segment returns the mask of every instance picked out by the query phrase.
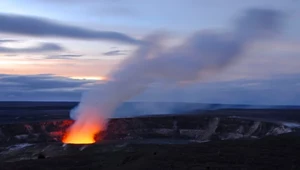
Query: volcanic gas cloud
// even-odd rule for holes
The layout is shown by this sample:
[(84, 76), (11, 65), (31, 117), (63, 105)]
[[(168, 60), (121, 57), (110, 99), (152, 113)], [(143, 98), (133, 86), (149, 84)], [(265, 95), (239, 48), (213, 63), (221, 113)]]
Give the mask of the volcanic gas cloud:
[(215, 74), (229, 65), (247, 51), (247, 47), (253, 43), (262, 39), (270, 38), (270, 36), (276, 35), (280, 29), (282, 19), (282, 15), (279, 11), (264, 9), (252, 9), (247, 11), (235, 21), (231, 32), (224, 33), (202, 32), (197, 32), (193, 34), (179, 45), (168, 47), (164, 45), (165, 36), (161, 34), (154, 34), (144, 38), (143, 42), (136, 51), (109, 75), (110, 80), (89, 91), (83, 95), (81, 102), (76, 108), (71, 111), (71, 118), (76, 119), (75, 123), (71, 126), (63, 141), (66, 143), (91, 143), (95, 142), (94, 137), (97, 133), (105, 128), (107, 119), (113, 113), (115, 108), (123, 102), (144, 91), (152, 82), (169, 82), (174, 83), (199, 81), (205, 76)]

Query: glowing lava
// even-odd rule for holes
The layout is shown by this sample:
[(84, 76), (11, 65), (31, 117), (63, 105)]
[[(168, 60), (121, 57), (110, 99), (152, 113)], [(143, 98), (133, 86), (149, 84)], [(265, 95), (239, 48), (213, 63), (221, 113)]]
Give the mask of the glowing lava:
[(90, 144), (95, 143), (94, 134), (85, 133), (80, 131), (75, 133), (71, 132), (67, 132), (66, 136), (63, 139), (63, 143), (72, 144)]
[(72, 124), (66, 133), (62, 140), (63, 143), (72, 144), (91, 144), (96, 142), (95, 137), (103, 128), (103, 126), (99, 120), (94, 118), (95, 119), (91, 119), (91, 115), (90, 117), (87, 117), (87, 119), (79, 119)]

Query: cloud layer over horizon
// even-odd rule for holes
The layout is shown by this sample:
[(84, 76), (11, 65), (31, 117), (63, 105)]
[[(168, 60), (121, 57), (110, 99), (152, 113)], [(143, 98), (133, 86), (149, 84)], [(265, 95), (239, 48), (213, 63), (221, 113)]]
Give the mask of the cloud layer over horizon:
[[(229, 81), (209, 82), (200, 82), (182, 87), (180, 86), (171, 85), (153, 84), (148, 90), (132, 99), (129, 101), (156, 102), (180, 102), (203, 103), (236, 104), (265, 105), (300, 105), (300, 74), (296, 74), (292, 75), (279, 75), (275, 77), (267, 79), (256, 79), (248, 80), (242, 79)], [(79, 101), (82, 93), (95, 85), (96, 81), (88, 80), (77, 80), (59, 76), (42, 74), (42, 75), (2, 75), (0, 77), (0, 101)]]

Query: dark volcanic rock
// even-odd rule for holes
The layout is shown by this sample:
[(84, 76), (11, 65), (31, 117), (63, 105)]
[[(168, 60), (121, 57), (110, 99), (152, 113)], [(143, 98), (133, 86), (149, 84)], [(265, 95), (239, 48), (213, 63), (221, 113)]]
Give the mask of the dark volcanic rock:
[[(133, 118), (111, 119), (108, 124), (107, 130), (98, 134), (98, 139), (116, 140), (123, 139), (172, 138), (196, 140), (200, 142), (215, 139), (220, 139), (224, 140), (228, 139), (249, 138), (259, 138), (270, 135), (277, 135), (294, 131), (294, 129), (277, 123), (270, 123), (247, 119), (228, 117), (198, 116), (184, 116), (176, 117), (167, 116), (163, 117), (153, 117)], [(58, 120), (56, 121), (35, 122), (29, 123), (3, 124), (0, 127), (0, 142), (4, 143), (41, 142), (47, 142), (60, 141), (68, 127), (74, 122), (70, 120)]]
[(9, 142), (13, 143), (28, 142), (47, 142), (60, 141), (64, 134), (66, 130), (73, 122), (74, 121), (68, 120), (64, 120), (60, 121), (58, 120), (56, 121), (51, 121), (26, 123), (4, 124), (0, 125), (0, 141), (5, 143)]
[[(32, 160), (23, 160), (15, 162), (4, 162), (0, 160), (1, 169), (6, 170), (17, 169), (15, 170), (31, 169), (55, 169), (59, 170), (70, 169), (84, 170), (88, 169), (123, 170), (151, 170), (155, 169), (170, 170), (203, 170), (208, 169), (219, 170), (243, 170), (247, 169), (252, 170), (272, 170), (276, 169), (281, 170), (300, 169), (300, 148), (299, 146), (300, 140), (299, 136), (285, 135), (281, 135), (276, 137), (267, 137), (257, 140), (239, 140), (215, 141), (206, 143), (196, 144), (179, 145), (133, 144), (124, 146), (118, 149), (116, 146), (95, 144), (82, 151), (70, 148), (60, 154), (52, 155), (48, 159)], [(58, 150), (59, 146), (53, 149)]]

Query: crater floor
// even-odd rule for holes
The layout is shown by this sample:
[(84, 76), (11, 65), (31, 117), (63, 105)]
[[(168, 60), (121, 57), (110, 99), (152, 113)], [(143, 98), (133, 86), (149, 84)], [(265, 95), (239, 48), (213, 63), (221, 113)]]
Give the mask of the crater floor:
[[(133, 170), (141, 170), (145, 169), (149, 170), (158, 169), (164, 170), (183, 169), (189, 170), (214, 169), (230, 170), (237, 169), (241, 170), (248, 169), (256, 169), (269, 170), (280, 169), (284, 170), (291, 169), (300, 169), (300, 137), (292, 134), (286, 134), (278, 136), (271, 136), (256, 140), (237, 140), (215, 141), (204, 143), (175, 144), (139, 143), (125, 143), (111, 142), (94, 144), (86, 147), (82, 145), (69, 145), (63, 147), (61, 143), (45, 144), (40, 144), (24, 147), (22, 151), (11, 156), (1, 160), (0, 165), (2, 170), (10, 170), (14, 169), (19, 170), (28, 169), (32, 170), (37, 169), (76, 169), (81, 170), (93, 169), (97, 170), (101, 169), (110, 170), (117, 169), (124, 170), (128, 169)], [(21, 160), (10, 162), (13, 158), (20, 158), (35, 150), (36, 151), (35, 160)]]

